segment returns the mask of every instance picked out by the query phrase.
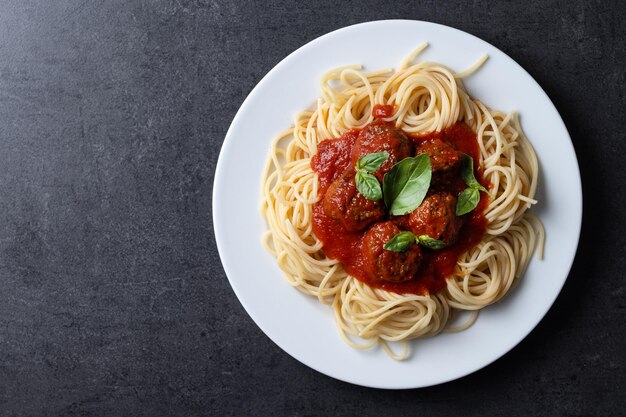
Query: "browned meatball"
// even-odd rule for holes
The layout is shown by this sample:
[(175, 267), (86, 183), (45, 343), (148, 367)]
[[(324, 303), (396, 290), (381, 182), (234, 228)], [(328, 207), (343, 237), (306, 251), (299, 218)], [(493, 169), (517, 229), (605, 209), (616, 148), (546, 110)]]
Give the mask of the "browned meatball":
[(385, 151), (389, 153), (389, 158), (374, 174), (381, 182), (384, 175), (392, 166), (401, 160), (412, 155), (412, 143), (401, 130), (385, 123), (375, 121), (366, 126), (359, 134), (355, 142), (351, 155), (353, 166), (357, 162), (359, 158), (370, 153), (382, 152)]
[(395, 252), (383, 249), (383, 246), (393, 237), (401, 231), (392, 221), (375, 224), (364, 236), (362, 248), (366, 267), (372, 277), (385, 281), (392, 282), (400, 282), (412, 279), (418, 269), (422, 259), (421, 250), (417, 244), (412, 244), (409, 249), (403, 252)]
[(462, 224), (462, 218), (455, 216), (455, 211), (457, 200), (453, 195), (445, 192), (434, 193), (426, 197), (419, 207), (412, 212), (409, 218), (409, 224), (413, 233), (417, 236), (424, 235), (443, 241), (447, 245), (454, 243), (457, 237), (458, 232)]
[(322, 206), (326, 214), (330, 217), (337, 220), (349, 231), (358, 231), (379, 220), (384, 217), (384, 206), (382, 200), (376, 201), (369, 200), (361, 194), (357, 190), (354, 178), (355, 173), (348, 171), (342, 176), (334, 181), (327, 190), (322, 202)]
[(438, 172), (443, 173), (455, 170), (459, 167), (462, 155), (463, 154), (452, 147), (452, 146), (438, 138), (434, 138), (420, 145), (416, 149), (416, 154), (427, 153), (430, 158), (432, 170), (434, 174)]

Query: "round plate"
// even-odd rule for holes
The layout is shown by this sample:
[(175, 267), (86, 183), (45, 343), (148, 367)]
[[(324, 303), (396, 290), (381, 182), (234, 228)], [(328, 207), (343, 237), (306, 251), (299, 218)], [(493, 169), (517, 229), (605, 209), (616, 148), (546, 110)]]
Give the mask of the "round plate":
[[(213, 193), (213, 220), (217, 244), (224, 268), (234, 291), (247, 312), (268, 337), (290, 355), (313, 369), (335, 378), (364, 386), (394, 389), (424, 387), (456, 379), (482, 368), (502, 356), (522, 340), (542, 319), (558, 295), (569, 273), (578, 243), (582, 214), (582, 194), (579, 170), (574, 150), (567, 131), (557, 111), (543, 90), (525, 70), (497, 48), (467, 33), (442, 25), (418, 21), (389, 20), (358, 24), (329, 33), (305, 45), (284, 59), (259, 82), (238, 111), (226, 136), (217, 165)], [(438, 61), (456, 71), (464, 70), (486, 52), (490, 58), (479, 71), (464, 80), (469, 93), (494, 109), (519, 112), (522, 126), (537, 152), (541, 169), (537, 198), (540, 202), (533, 210), (543, 221), (546, 231), (545, 260), (533, 259), (521, 283), (501, 302), (482, 310), (476, 323), (466, 331), (411, 342), (412, 357), (402, 363), (390, 359), (380, 347), (365, 351), (353, 350), (340, 339), (330, 308), (292, 288), (284, 279), (274, 259), (262, 248), (261, 235), (267, 228), (260, 214), (260, 179), (273, 137), (290, 126), (296, 113), (313, 105), (320, 94), (318, 83), (324, 71), (342, 65), (363, 64), (366, 71), (396, 66), (423, 41), (430, 45), (417, 59)]]

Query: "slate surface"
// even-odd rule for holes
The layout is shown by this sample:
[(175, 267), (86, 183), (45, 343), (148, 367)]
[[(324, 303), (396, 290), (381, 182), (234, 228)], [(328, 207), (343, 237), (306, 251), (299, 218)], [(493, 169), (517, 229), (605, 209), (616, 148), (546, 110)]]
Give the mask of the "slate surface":
[[(623, 2), (573, 1), (407, 2), (357, 1), (290, 2), (1, 0), (0, 5), (0, 416), (103, 415), (236, 415), (339, 416), (532, 415), (615, 416), (624, 414), (626, 331), (624, 324), (625, 199), (624, 138), (625, 35)], [(567, 284), (552, 310), (525, 341), (491, 366), (461, 380), (431, 388), (398, 392), (367, 389), (336, 381), (301, 365), (274, 345), (247, 316), (227, 282), (214, 243), (211, 213), (211, 193), (215, 164), (227, 128), (249, 90), (282, 58), (313, 38), (346, 25), (384, 18), (420, 19), (447, 24), (479, 36), (512, 56), (536, 78), (558, 107), (570, 131), (582, 168), (585, 212), (581, 246)]]

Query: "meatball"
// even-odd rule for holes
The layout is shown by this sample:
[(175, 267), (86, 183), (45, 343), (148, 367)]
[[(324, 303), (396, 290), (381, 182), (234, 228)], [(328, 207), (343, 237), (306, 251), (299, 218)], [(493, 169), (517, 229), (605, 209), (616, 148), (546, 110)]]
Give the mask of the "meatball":
[(389, 153), (389, 158), (374, 174), (381, 182), (384, 175), (392, 166), (401, 160), (412, 155), (412, 143), (401, 130), (382, 122), (372, 122), (359, 133), (352, 150), (351, 157), (353, 165), (357, 162), (359, 158), (370, 153), (382, 152), (385, 151)]
[(436, 138), (428, 141), (418, 146), (416, 150), (416, 154), (426, 153), (430, 156), (431, 166), (433, 173), (444, 173), (456, 170), (460, 165), (462, 154), (450, 145), (440, 139)]
[(457, 200), (453, 195), (445, 192), (437, 192), (426, 197), (419, 207), (412, 212), (409, 217), (409, 223), (411, 230), (416, 236), (425, 235), (442, 241), (447, 245), (454, 243), (462, 223), (462, 219), (456, 216), (455, 212)]
[(339, 221), (347, 231), (358, 231), (383, 218), (385, 214), (382, 200), (376, 201), (369, 200), (358, 192), (354, 178), (355, 173), (348, 171), (330, 185), (325, 194), (322, 202), (322, 206), (326, 215)]
[(386, 222), (379, 223), (370, 228), (363, 238), (362, 249), (366, 268), (372, 277), (383, 281), (394, 282), (400, 282), (412, 279), (419, 267), (422, 259), (421, 250), (417, 244), (412, 244), (405, 252), (395, 252), (383, 249), (383, 246), (393, 237), (401, 231), (391, 220)]

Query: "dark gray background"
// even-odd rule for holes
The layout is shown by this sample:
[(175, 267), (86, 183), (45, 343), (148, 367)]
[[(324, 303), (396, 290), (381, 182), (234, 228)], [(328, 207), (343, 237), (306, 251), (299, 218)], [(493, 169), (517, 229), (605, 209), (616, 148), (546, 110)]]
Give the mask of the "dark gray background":
[[(434, 0), (392, 2), (376, 1), (274, 2), (0, 0), (0, 415), (373, 415), (623, 415), (625, 383), (624, 270), (625, 251), (624, 164), (625, 8), (616, 2), (527, 1), (449, 2)], [(227, 282), (214, 243), (211, 213), (211, 193), (215, 165), (226, 130), (244, 98), (267, 71), (293, 50), (320, 35), (346, 25), (384, 18), (420, 19), (446, 24), (479, 36), (513, 57), (537, 79), (559, 109), (571, 134), (580, 161), (584, 191), (584, 223), (577, 258), (565, 288), (547, 317), (521, 344), (491, 366), (461, 380), (426, 389), (394, 392), (362, 388), (328, 378), (298, 363), (273, 344), (246, 315)]]

